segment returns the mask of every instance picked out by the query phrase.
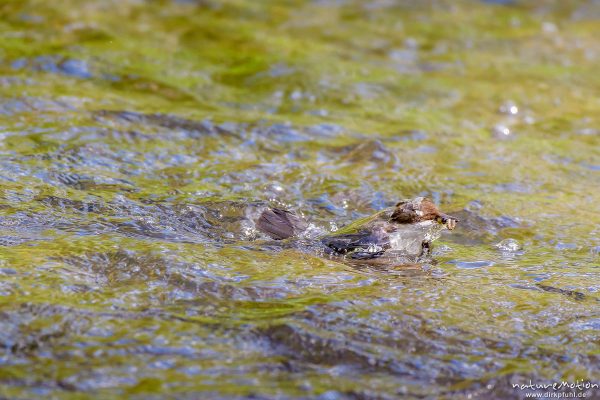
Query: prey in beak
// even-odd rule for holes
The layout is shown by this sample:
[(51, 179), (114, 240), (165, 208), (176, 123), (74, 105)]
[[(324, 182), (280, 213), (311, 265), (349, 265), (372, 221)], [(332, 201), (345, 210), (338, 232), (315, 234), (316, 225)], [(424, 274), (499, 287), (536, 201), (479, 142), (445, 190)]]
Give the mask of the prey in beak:
[(435, 221), (446, 226), (448, 230), (453, 230), (456, 226), (459, 221), (457, 218), (448, 215), (443, 213), (440, 213), (440, 215), (436, 217)]

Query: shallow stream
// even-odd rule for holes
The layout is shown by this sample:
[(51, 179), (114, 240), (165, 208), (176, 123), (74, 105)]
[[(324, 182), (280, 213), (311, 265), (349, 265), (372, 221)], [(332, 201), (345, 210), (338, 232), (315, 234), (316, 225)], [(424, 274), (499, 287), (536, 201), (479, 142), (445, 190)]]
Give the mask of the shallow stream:
[[(511, 384), (586, 380), (600, 384), (600, 3), (596, 1), (456, 1), (318, 0), (312, 1), (6, 0), (0, 6), (0, 398), (151, 398), (334, 399), (457, 398), (505, 399), (525, 396)], [(259, 237), (249, 221), (256, 208), (269, 204), (297, 211), (320, 230), (334, 230), (406, 198), (429, 195), (442, 210), (461, 219), (457, 229), (435, 242), (432, 262), (414, 265), (361, 266), (345, 264)]]

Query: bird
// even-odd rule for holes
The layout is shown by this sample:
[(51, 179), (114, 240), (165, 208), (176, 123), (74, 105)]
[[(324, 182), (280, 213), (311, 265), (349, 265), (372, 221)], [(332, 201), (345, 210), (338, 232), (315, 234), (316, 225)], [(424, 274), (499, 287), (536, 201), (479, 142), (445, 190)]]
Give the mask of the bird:
[[(326, 234), (316, 238), (327, 254), (346, 257), (356, 260), (368, 260), (388, 256), (421, 257), (431, 249), (431, 243), (439, 237), (443, 229), (454, 230), (459, 222), (457, 218), (444, 213), (439, 210), (431, 199), (424, 197), (417, 197), (400, 201), (393, 207), (387, 208), (367, 217), (358, 220), (330, 234)], [(257, 229), (275, 240), (284, 240), (297, 237), (308, 228), (308, 223), (293, 212), (278, 208), (267, 208), (260, 215), (256, 222)]]

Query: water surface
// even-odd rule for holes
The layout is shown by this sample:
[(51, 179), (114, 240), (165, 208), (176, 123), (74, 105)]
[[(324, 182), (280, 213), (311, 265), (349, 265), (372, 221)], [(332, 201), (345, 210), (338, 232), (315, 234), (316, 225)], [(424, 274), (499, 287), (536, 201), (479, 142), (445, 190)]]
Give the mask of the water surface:
[[(66, 1), (17, 0), (0, 4), (0, 396), (11, 398), (254, 398), (267, 399), (520, 398), (526, 393), (512, 388), (513, 383), (589, 380), (600, 384), (600, 268), (600, 119), (599, 115), (600, 5), (595, 1), (259, 1)], [(302, 213), (315, 230), (334, 230), (403, 199), (428, 195), (445, 211), (460, 218), (459, 228), (437, 240), (432, 262), (415, 265), (360, 266), (342, 263), (260, 237), (249, 219), (266, 203)]]

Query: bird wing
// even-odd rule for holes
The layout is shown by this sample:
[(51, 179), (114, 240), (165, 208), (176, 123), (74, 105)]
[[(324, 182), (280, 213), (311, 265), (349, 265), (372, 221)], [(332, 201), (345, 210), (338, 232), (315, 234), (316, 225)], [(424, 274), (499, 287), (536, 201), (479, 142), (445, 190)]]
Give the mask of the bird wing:
[(305, 230), (307, 226), (306, 222), (296, 215), (289, 211), (276, 208), (271, 208), (264, 211), (260, 216), (256, 222), (256, 228), (265, 233), (274, 239), (279, 240), (285, 239), (296, 235)]

